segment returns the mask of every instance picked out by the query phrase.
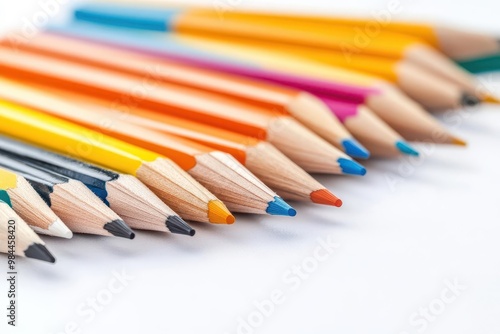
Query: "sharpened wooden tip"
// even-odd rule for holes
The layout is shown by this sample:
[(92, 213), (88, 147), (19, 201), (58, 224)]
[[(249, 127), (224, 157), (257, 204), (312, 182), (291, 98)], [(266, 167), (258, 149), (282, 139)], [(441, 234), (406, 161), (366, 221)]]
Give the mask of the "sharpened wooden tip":
[(341, 200), (331, 193), (329, 190), (325, 189), (321, 189), (315, 191), (310, 194), (311, 201), (317, 204), (330, 205), (330, 206), (341, 207), (343, 203), (342, 204), (342, 200)]
[(70, 239), (73, 235), (70, 229), (64, 224), (41, 198), (24, 177), (17, 175), (17, 187), (9, 189), (8, 193), (12, 202), (13, 207), (18, 211), (20, 216), (28, 223), (30, 227), (38, 233), (43, 234)]
[(235, 218), (221, 201), (217, 200), (211, 200), (208, 205), (208, 215), (210, 223), (221, 224), (232, 224), (235, 222)]

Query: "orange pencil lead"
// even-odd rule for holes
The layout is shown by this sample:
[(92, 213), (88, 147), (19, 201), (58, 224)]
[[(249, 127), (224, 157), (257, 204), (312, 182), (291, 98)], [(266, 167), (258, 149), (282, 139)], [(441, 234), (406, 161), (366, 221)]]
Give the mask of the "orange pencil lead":
[(235, 218), (221, 201), (217, 200), (213, 200), (209, 202), (208, 209), (208, 214), (210, 223), (223, 224), (232, 224), (235, 222)]
[(315, 191), (310, 194), (311, 199), (314, 203), (319, 204), (329, 205), (339, 207), (343, 205), (342, 200), (341, 200), (331, 193), (329, 190), (325, 189), (322, 189)]

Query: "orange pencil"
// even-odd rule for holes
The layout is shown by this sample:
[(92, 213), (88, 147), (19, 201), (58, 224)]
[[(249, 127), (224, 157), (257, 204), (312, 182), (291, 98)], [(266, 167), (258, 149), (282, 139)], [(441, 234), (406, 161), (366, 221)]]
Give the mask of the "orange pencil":
[(26, 43), (16, 44), (11, 40), (7, 39), (0, 40), (0, 45), (12, 48), (18, 48), (25, 51), (40, 54), (102, 68), (144, 77), (149, 75), (167, 82), (202, 90), (233, 98), (274, 111), (291, 115), (332, 144), (339, 148), (352, 157), (361, 158), (368, 158), (369, 154), (349, 133), (336, 118), (332, 116), (325, 104), (312, 95), (300, 90), (234, 75), (196, 68), (179, 62), (160, 59), (91, 42), (48, 33), (43, 33)]
[(267, 111), (263, 108), (246, 104), (214, 94), (161, 82), (161, 80), (149, 77), (139, 79), (135, 76), (99, 69), (67, 61), (52, 59), (45, 56), (13, 51), (0, 46), (0, 69), (3, 75), (25, 81), (38, 83), (73, 91), (77, 91), (96, 96), (108, 101), (115, 107), (140, 106), (159, 112), (190, 119), (234, 131), (257, 138), (268, 140), (305, 170), (309, 172), (364, 175), (366, 169), (290, 117)]

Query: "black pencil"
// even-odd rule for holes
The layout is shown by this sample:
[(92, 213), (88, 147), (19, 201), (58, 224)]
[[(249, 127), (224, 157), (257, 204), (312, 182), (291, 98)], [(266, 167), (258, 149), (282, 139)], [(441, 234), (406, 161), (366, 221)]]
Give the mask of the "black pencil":
[(51, 208), (66, 224), (74, 233), (81, 233), (121, 237), (131, 239), (135, 237), (134, 233), (116, 213), (109, 208), (87, 188), (84, 184), (79, 181), (70, 179), (52, 172), (40, 169), (28, 162), (22, 162), (4, 154), (0, 154), (0, 165), (24, 177)]

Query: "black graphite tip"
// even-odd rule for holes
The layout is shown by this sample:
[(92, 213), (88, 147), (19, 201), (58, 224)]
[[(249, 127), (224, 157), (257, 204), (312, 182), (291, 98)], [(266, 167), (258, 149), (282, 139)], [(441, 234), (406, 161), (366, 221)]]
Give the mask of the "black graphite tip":
[(52, 263), (55, 263), (56, 259), (55, 258), (48, 250), (44, 245), (34, 243), (29, 246), (24, 253), (26, 257), (40, 260)]
[(474, 106), (480, 103), (481, 101), (479, 98), (469, 93), (465, 92), (462, 95), (461, 100), (462, 101), (460, 101), (463, 106)]
[(166, 225), (169, 230), (173, 233), (186, 235), (193, 236), (195, 235), (195, 230), (186, 223), (183, 219), (178, 216), (170, 216), (166, 221)]
[(135, 238), (135, 234), (130, 228), (123, 220), (117, 220), (119, 219), (109, 222), (104, 225), (104, 229), (111, 233), (111, 234), (115, 236), (129, 239), (133, 239)]

